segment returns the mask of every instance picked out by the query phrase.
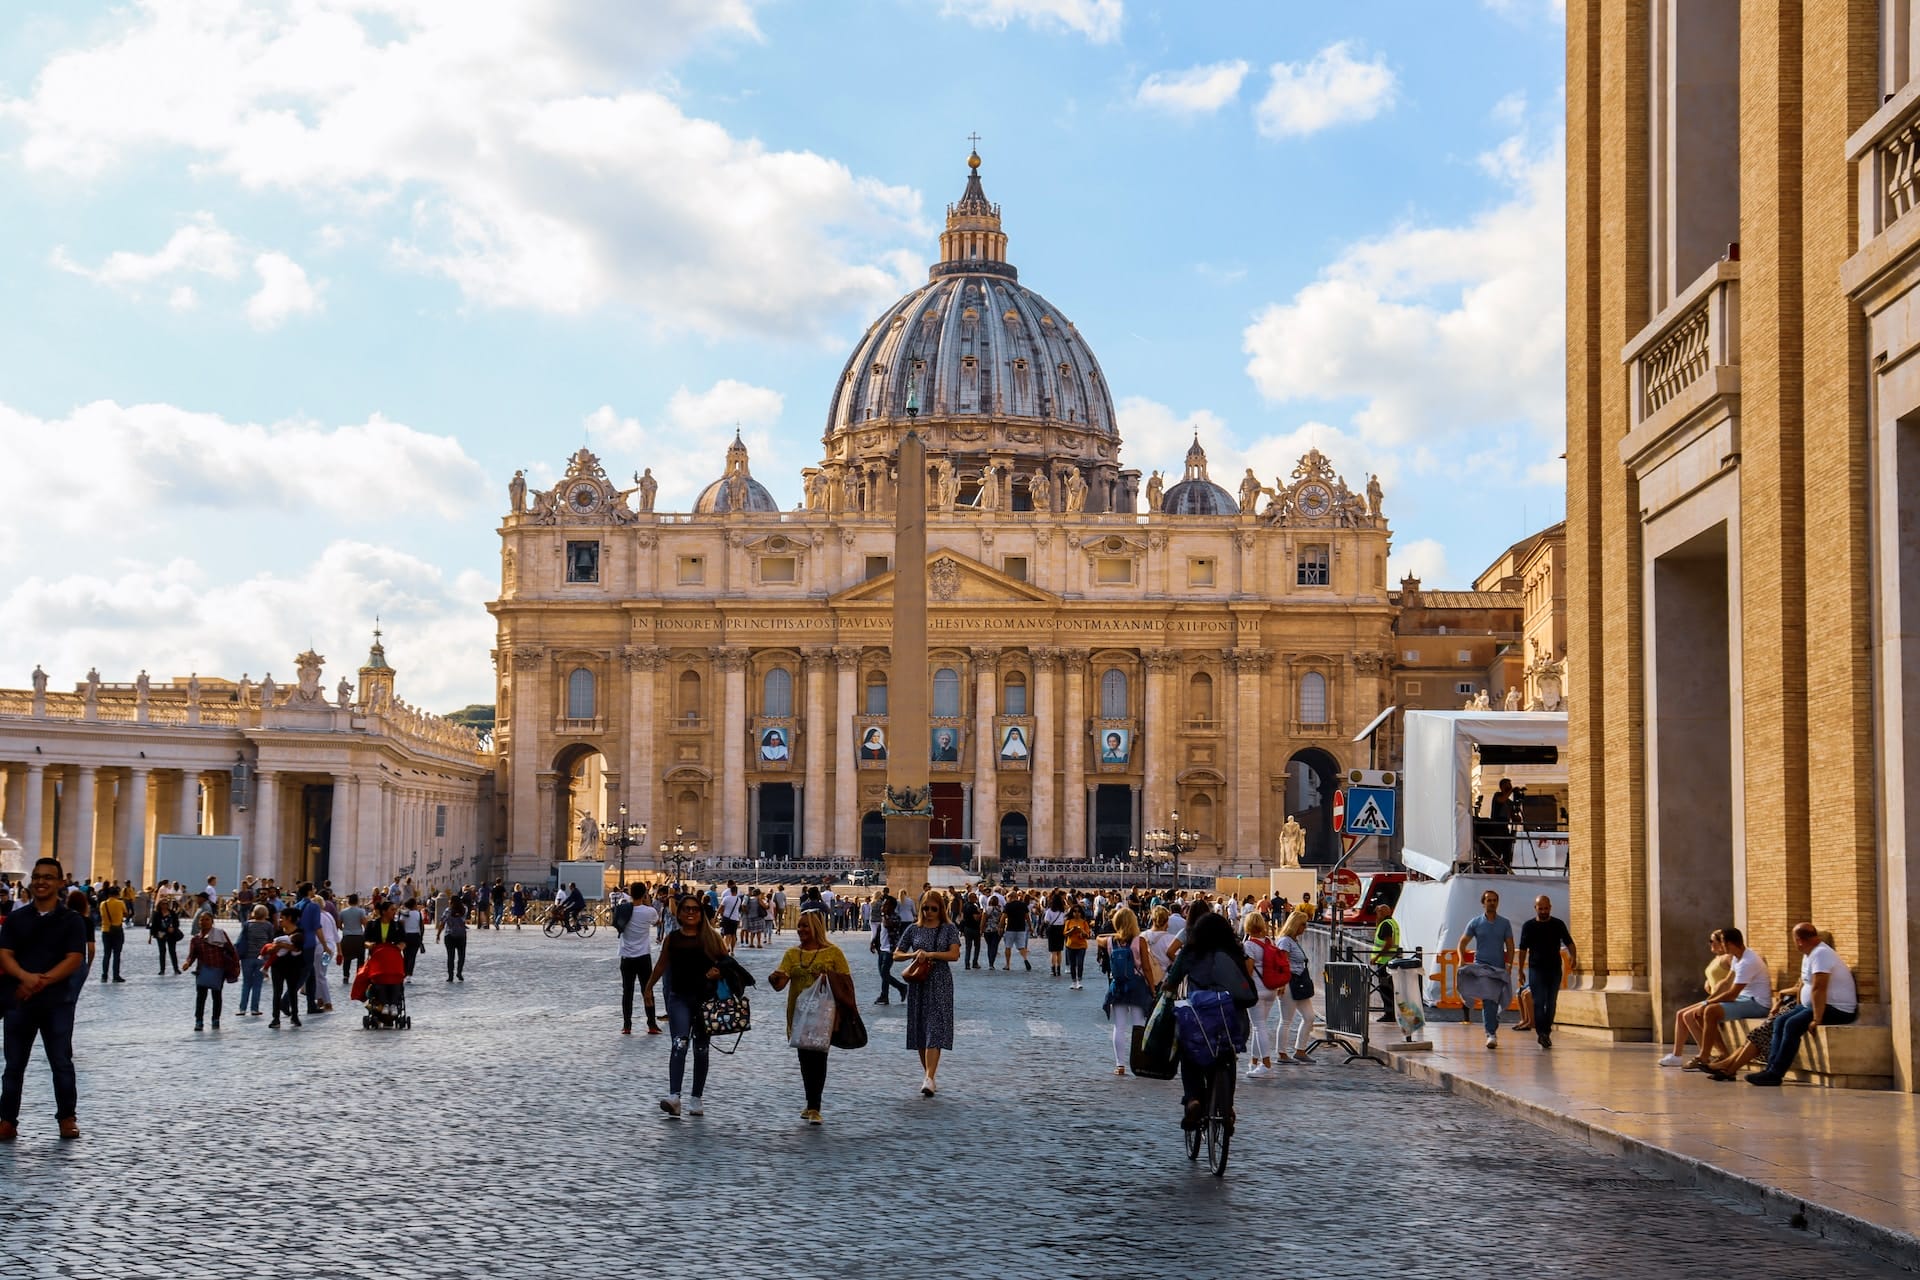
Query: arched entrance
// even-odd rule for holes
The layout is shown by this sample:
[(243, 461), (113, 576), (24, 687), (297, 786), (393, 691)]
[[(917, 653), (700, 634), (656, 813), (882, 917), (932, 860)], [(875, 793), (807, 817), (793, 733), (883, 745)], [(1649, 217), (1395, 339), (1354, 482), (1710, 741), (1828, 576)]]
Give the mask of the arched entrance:
[(862, 817), (860, 828), (860, 856), (864, 859), (878, 860), (884, 858), (886, 829), (884, 816), (878, 811), (870, 811)]
[(1012, 861), (1026, 861), (1029, 857), (1028, 843), (1029, 825), (1026, 815), (1016, 812), (1008, 812), (1001, 820), (999, 834), (999, 858), (1004, 863)]
[(575, 744), (562, 750), (553, 762), (556, 781), (549, 846), (554, 860), (598, 860), (604, 854), (600, 836), (612, 816), (608, 793), (606, 757), (588, 744)]
[(1285, 796), (1286, 814), (1296, 820), (1305, 831), (1304, 864), (1331, 865), (1340, 856), (1340, 842), (1332, 823), (1333, 796), (1338, 785), (1339, 769), (1337, 761), (1327, 752), (1318, 748), (1305, 748), (1293, 754), (1288, 763)]

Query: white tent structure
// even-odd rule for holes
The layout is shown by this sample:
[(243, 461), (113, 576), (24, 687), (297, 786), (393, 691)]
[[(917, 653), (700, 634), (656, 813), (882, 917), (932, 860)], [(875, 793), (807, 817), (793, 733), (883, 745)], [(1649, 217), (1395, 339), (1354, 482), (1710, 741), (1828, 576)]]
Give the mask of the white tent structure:
[(1472, 850), (1473, 752), (1479, 746), (1567, 747), (1568, 719), (1565, 712), (1411, 711), (1404, 713), (1402, 859), (1407, 868), (1438, 879), (1449, 877)]

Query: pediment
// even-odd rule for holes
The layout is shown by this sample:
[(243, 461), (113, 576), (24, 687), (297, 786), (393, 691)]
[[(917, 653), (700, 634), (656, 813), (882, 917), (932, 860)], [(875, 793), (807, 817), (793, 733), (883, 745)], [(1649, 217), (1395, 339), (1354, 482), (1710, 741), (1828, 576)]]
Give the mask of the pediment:
[[(1060, 603), (1059, 597), (958, 553), (945, 549), (930, 553), (926, 560), (928, 605), (937, 608), (946, 606), (1039, 605), (1054, 607)], [(830, 605), (869, 605), (893, 603), (897, 569), (861, 583), (831, 598)]]

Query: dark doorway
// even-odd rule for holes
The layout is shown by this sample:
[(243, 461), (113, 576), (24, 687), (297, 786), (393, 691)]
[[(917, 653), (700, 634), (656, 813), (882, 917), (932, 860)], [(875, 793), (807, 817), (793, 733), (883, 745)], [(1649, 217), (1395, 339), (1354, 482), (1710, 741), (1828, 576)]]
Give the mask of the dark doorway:
[(1305, 831), (1304, 864), (1330, 865), (1338, 860), (1341, 850), (1339, 838), (1332, 825), (1333, 796), (1338, 785), (1338, 764), (1330, 754), (1317, 748), (1307, 748), (1293, 754), (1288, 763), (1288, 780), (1285, 790), (1287, 816), (1294, 817)]
[(863, 859), (878, 860), (884, 858), (886, 829), (884, 816), (877, 811), (870, 811), (863, 816), (860, 826), (860, 855)]
[(1133, 844), (1132, 789), (1127, 785), (1103, 784), (1097, 788), (1095, 800), (1093, 857), (1102, 860), (1124, 859)]
[(794, 856), (795, 823), (795, 792), (792, 783), (762, 783), (759, 787), (759, 822), (755, 847), (761, 857), (782, 859)]
[(999, 856), (1002, 862), (1025, 861), (1029, 858), (1028, 840), (1029, 826), (1027, 817), (1020, 813), (1006, 813), (1001, 820), (999, 835)]
[[(300, 879), (320, 883), (330, 878), (332, 801), (334, 789), (332, 785), (307, 785), (302, 787), (302, 837), (303, 843)], [(413, 873), (424, 880), (425, 866), (416, 866)], [(419, 862), (413, 855), (417, 851), (403, 851), (410, 862)]]
[(934, 813), (930, 823), (929, 846), (932, 862), (936, 865), (967, 865), (971, 860), (970, 850), (964, 844), (946, 843), (962, 838), (965, 833), (965, 796), (962, 785), (957, 782), (932, 782), (931, 786)]

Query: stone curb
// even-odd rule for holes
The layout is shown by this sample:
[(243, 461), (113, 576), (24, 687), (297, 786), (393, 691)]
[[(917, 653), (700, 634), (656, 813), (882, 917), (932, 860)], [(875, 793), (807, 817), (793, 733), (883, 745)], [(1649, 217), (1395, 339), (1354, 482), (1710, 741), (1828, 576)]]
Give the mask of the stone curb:
[(1442, 1067), (1427, 1055), (1398, 1053), (1383, 1046), (1373, 1046), (1392, 1070), (1581, 1141), (1591, 1147), (1618, 1155), (1641, 1168), (1656, 1171), (1735, 1201), (1762, 1216), (1868, 1252), (1911, 1271), (1920, 1271), (1920, 1238), (1837, 1209), (1790, 1195), (1771, 1185), (1591, 1121), (1582, 1120)]

